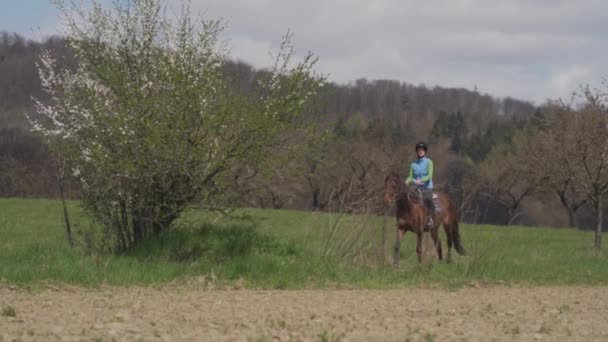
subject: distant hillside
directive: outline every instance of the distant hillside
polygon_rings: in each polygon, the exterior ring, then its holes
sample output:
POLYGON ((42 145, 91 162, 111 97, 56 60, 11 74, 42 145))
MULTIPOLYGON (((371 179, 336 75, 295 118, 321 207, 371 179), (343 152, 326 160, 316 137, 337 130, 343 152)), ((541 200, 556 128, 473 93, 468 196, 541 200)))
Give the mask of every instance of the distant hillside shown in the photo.
MULTIPOLYGON (((331 139, 320 141, 315 151, 291 160, 289 164, 275 171, 272 179, 239 180, 239 170, 235 170, 235 191, 241 192, 241 205, 327 210, 339 199, 359 203, 362 197, 379 198, 377 192, 386 171, 394 167, 402 173, 413 156, 412 145, 417 140, 429 141, 431 148, 430 154, 436 162, 436 179, 439 186, 451 192, 461 204, 461 216, 470 222, 507 223, 516 215, 485 188, 474 187, 479 178, 478 169, 495 146, 509 144, 516 131, 536 124, 546 108, 534 106, 528 102, 510 98, 500 98, 461 88, 428 87, 391 80, 369 80, 362 78, 347 84, 329 83, 317 99, 304 113, 305 119, 318 123, 319 127, 331 134, 331 139)), ((51 37, 42 42, 30 41, 18 35, 3 32, 0 38, 0 196, 52 196, 56 194, 51 156, 39 140, 30 135, 25 113, 33 113, 32 96, 44 100, 36 70, 37 57, 43 49, 48 49, 59 61, 62 67, 73 67, 75 63, 63 37, 51 37)), ((560 225, 567 219, 558 215, 550 217, 542 214, 551 208, 559 209, 559 204, 545 194, 539 193, 528 197, 518 209, 516 223, 560 225)), ((243 61, 227 61, 224 68, 234 91, 246 94, 256 90, 257 79, 266 71, 255 69, 243 61)), ((353 207, 350 211, 361 210, 353 207)))
MULTIPOLYGON (((367 80, 363 78, 346 85, 330 83, 323 95, 320 109, 329 122, 358 115, 367 121, 386 121, 398 126, 424 129, 418 133, 422 136, 430 134, 425 128, 436 119, 440 112, 452 112, 461 111, 471 132, 486 128, 490 122, 504 120, 508 118, 525 118, 531 115, 535 109, 531 103, 510 98, 501 99, 462 88, 445 88, 438 86, 431 88, 421 85, 414 85, 391 80, 367 80)), ((47 49, 61 61, 68 65, 73 65, 71 54, 63 38, 55 36, 41 42, 32 41, 15 34, 1 32, 0 37, 0 113, 0 127, 22 127, 27 125, 22 113, 32 110, 32 96, 43 98, 35 66, 38 56, 42 49, 47 49)), ((245 62, 237 61, 228 61, 225 68, 234 80, 234 85, 242 91, 252 90, 258 71, 245 62)))

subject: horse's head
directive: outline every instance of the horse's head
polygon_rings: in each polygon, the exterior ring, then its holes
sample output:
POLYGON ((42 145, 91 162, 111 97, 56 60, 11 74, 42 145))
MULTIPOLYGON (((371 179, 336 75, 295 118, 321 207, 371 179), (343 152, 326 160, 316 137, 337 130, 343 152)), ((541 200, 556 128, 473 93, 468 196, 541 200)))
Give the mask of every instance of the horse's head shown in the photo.
POLYGON ((414 203, 422 200, 422 195, 418 188, 412 185, 406 186, 402 180, 397 173, 391 172, 386 176, 385 181, 385 192, 384 199, 385 203, 389 206, 394 202, 399 199, 404 200, 410 203, 414 203))
POLYGON ((401 189, 401 184, 400 177, 394 172, 390 172, 385 178, 385 192, 384 199, 385 203, 389 206, 395 201, 400 193, 401 189))

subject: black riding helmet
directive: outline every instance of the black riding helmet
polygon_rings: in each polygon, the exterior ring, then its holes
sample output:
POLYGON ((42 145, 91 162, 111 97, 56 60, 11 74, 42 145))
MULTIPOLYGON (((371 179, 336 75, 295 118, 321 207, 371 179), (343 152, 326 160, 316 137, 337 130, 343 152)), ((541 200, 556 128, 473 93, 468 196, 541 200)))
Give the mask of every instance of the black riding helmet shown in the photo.
POLYGON ((428 147, 426 143, 424 142, 418 142, 415 147, 415 151, 417 152, 420 148, 424 149, 425 152, 428 152, 428 147))

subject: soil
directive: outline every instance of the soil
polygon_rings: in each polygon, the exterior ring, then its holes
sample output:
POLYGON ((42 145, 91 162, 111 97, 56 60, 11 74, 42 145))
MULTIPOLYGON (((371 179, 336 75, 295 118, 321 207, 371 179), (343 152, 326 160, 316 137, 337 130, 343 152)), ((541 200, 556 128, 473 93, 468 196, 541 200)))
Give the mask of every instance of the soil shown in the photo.
POLYGON ((161 287, 102 287, 97 289, 49 286, 43 290, 34 292, 5 286, 0 287, 0 341, 52 341, 56 340, 81 341, 155 341, 159 340, 182 341, 274 341, 302 340, 325 341, 474 341, 511 340, 608 341, 608 287, 516 287, 498 286, 486 287, 475 284, 455 290, 411 288, 384 290, 225 290, 211 289, 186 284, 161 287))

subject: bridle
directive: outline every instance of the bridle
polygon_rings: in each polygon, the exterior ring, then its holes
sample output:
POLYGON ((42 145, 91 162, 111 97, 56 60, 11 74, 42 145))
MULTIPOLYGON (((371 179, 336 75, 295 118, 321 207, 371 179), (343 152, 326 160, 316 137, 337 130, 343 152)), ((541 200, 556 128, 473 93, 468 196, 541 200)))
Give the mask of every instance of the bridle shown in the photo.
POLYGON ((409 186, 404 184, 400 184, 398 178, 390 178, 391 186, 395 193, 392 197, 391 203, 396 203, 400 199, 405 199, 409 202, 416 203, 420 203, 423 197, 421 189, 419 187, 409 186))

